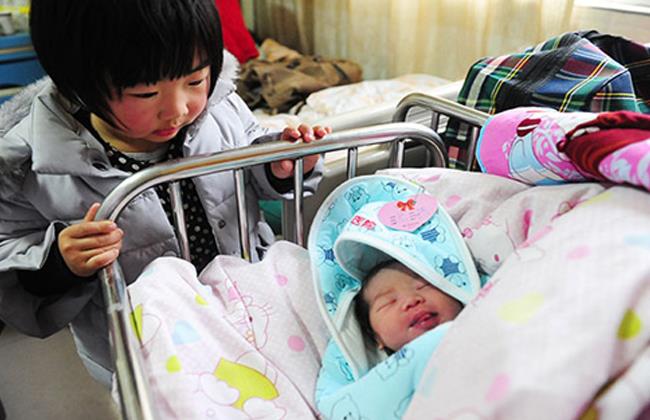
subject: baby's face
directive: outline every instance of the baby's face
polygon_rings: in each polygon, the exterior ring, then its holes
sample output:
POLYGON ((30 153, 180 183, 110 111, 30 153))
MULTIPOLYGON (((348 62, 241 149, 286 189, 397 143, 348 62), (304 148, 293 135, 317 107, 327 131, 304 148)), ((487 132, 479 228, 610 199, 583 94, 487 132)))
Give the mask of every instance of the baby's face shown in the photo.
POLYGON ((461 304, 456 300, 442 292, 425 280, 414 274, 409 274, 389 267, 381 270, 369 280, 363 291, 362 298, 368 303, 370 324, 380 345, 396 351, 404 345, 440 324, 455 318, 462 308, 461 304))

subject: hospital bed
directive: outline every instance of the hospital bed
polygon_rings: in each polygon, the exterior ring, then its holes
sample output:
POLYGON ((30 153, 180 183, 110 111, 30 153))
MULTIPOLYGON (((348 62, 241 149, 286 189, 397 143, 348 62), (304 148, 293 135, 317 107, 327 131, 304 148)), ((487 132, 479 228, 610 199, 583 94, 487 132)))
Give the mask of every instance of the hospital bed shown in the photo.
MULTIPOLYGON (((381 173, 416 181, 440 198, 465 235, 471 250, 486 267, 495 269, 492 280, 461 314, 444 345, 433 356, 422 381, 423 392, 417 392, 404 418, 573 418, 599 415, 603 418, 644 418, 650 399, 648 333, 650 306, 648 251, 650 200, 647 193, 628 187, 587 183, 557 187, 529 187, 510 180, 474 172, 449 169, 448 148, 436 133, 443 130, 449 116, 467 123, 469 136, 456 158, 471 169, 478 132, 489 116, 440 97, 413 94, 400 102, 389 118, 396 121, 367 127, 339 131, 319 142, 299 145, 268 144, 165 164, 142 171, 117 188, 103 203, 98 217, 116 219, 127 202, 152 185, 223 170, 233 170, 239 198, 238 209, 244 209, 243 168, 281 158, 296 159, 314 153, 325 153, 328 171, 318 193, 321 200, 342 180, 388 166, 397 167, 381 173), (415 109, 430 109, 425 125, 400 122, 415 109), (616 238, 614 228, 628 232, 624 237, 616 238), (430 157, 414 143, 424 143, 430 157), (415 168, 396 168, 400 166, 430 166, 415 168)), ((133 315, 144 301, 142 290, 126 285, 117 263, 100 272, 107 307, 121 416, 131 419, 165 418, 156 376, 152 376, 149 355, 131 333, 133 315)), ((235 267, 242 276, 250 271, 258 283, 274 271, 264 271, 281 253, 281 266, 288 266, 302 254, 283 243, 261 263, 248 265, 247 235, 242 235, 241 254, 245 259, 220 260, 235 267)), ((283 237, 302 245, 311 215, 320 203, 302 199, 286 205, 283 237)), ((298 314, 315 311, 314 307, 292 313, 282 309, 290 302, 279 301, 275 310, 287 329, 298 314)), ((304 264, 303 271, 283 272, 282 283, 304 276, 304 264)), ((301 191, 301 176, 298 170, 294 182, 297 193, 301 191)), ((246 232, 245 217, 240 217, 240 232, 246 232)), ((169 400, 180 398, 184 390, 178 389, 169 400)), ((308 399, 310 390, 295 394, 308 399)))
MULTIPOLYGON (((435 412, 441 418, 517 418, 549 418, 549 410, 530 411, 542 401, 560 418, 573 418, 598 413, 604 418, 644 418, 650 398, 650 352, 647 329, 650 300, 647 239, 650 235, 650 198, 647 193, 630 187, 593 183, 570 184, 553 187, 530 187, 514 181, 480 173, 447 169, 449 148, 436 133, 443 130, 448 117, 467 124, 467 139, 455 156, 462 167, 473 168, 479 129, 487 122, 488 115, 443 98, 412 93, 398 104, 391 123, 338 132, 317 143, 290 147, 282 143, 227 152, 172 164, 136 175, 104 202, 100 217, 116 218, 125 202, 153 184, 220 170, 235 170, 239 208, 244 209, 242 175, 244 167, 283 158, 295 159, 299 169, 301 156, 322 153, 344 153, 347 159, 336 156, 327 163, 332 168, 339 167, 337 176, 327 176, 319 194, 321 198, 345 179, 359 175, 362 167, 369 173, 385 164, 399 168, 410 158, 426 168, 394 169, 382 172, 419 182, 442 201, 456 220, 480 266, 494 277, 479 295, 467 306, 446 343, 432 358, 422 381, 423 391, 416 393, 405 418, 422 418, 435 412), (402 122, 414 108, 430 110, 427 126, 402 122), (625 270, 615 285, 607 280, 625 270), (479 353, 468 359, 466 348, 479 353), (558 346, 557 339, 566 340, 566 346, 558 346), (425 149, 410 144, 420 141, 425 149)), ((159 407, 152 399, 147 372, 142 370, 140 351, 128 337, 129 295, 115 265, 101 273, 105 296, 109 302, 112 338, 123 415, 127 418, 155 418, 159 407)), ((306 226, 319 202, 306 205, 301 198, 301 176, 298 170, 293 183, 299 197, 285 209, 285 228, 290 221, 293 228, 284 230, 284 238, 303 245, 306 226)), ((291 266, 292 250, 283 248, 282 264, 291 266)), ((240 249, 243 258, 250 256, 245 234, 240 249)), ((286 316, 283 326, 289 328, 292 318, 277 308, 278 316, 286 316)), ((245 218, 240 216, 240 232, 246 232, 245 218)), ((137 304, 145 301, 142 293, 135 298, 137 304)), ((273 264, 273 256, 267 257, 266 264, 273 264)))
MULTIPOLYGON (((437 133, 448 117, 466 124, 468 136, 457 157, 464 167, 473 168, 477 136, 488 115, 443 98, 413 93, 400 102, 391 123, 340 131, 316 143, 293 145, 274 143, 168 163, 142 171, 120 185, 102 204, 98 217, 115 220, 128 201, 144 190, 162 182, 176 182, 181 179, 223 170, 233 170, 238 199, 242 260, 219 259, 198 278, 215 292, 224 285, 209 272, 237 270, 242 297, 236 305, 249 304, 267 277, 283 285, 304 280, 304 254, 284 243, 272 248, 261 263, 248 265, 249 253, 243 189, 243 168, 283 158, 295 159, 297 169, 294 184, 297 199, 290 203, 292 230, 285 230, 285 238, 303 245, 306 221, 302 192, 301 157, 316 153, 345 153, 343 178, 332 183, 361 174, 360 167, 375 169, 379 161, 395 168, 381 172, 420 183, 443 203, 458 224, 478 264, 492 278, 476 298, 468 304, 439 350, 433 356, 404 418, 549 418, 574 418, 598 413, 604 418, 646 418, 650 396, 650 354, 648 325, 650 311, 649 265, 647 239, 650 235, 650 198, 646 192, 631 187, 592 183, 533 187, 508 179, 475 172, 449 169, 448 148, 437 133), (430 110, 429 126, 400 121, 415 107, 430 110), (411 150, 427 167, 400 169, 411 150), (372 150, 368 155, 359 150, 366 146, 372 150), (410 144, 423 143, 425 150, 410 144)), ((159 385, 164 379, 149 372, 156 348, 143 338, 141 325, 135 342, 129 331, 133 315, 149 304, 145 289, 153 277, 161 288, 167 273, 163 261, 161 270, 127 287, 116 263, 100 273, 108 311, 121 410, 126 419, 154 419, 184 396, 178 375, 169 385, 167 400, 159 385)), ((316 342, 310 372, 259 366, 266 374, 259 377, 274 391, 264 395, 276 396, 283 374, 288 375, 295 397, 310 400, 312 390, 291 380, 291 374, 315 377, 323 337, 316 325, 307 340, 290 337, 289 348, 302 352, 306 342, 316 342)), ((314 321, 304 321, 316 307, 302 298, 275 302, 274 316, 280 319, 283 330, 314 321)), ((258 352, 280 366, 287 356, 272 349, 256 349, 243 355, 231 355, 230 367, 258 352)), ((210 405, 205 414, 219 415, 215 408, 242 410, 242 400, 222 405, 210 405)), ((236 387, 236 381, 217 369, 206 376, 236 387)), ((176 358, 167 360, 167 373, 176 374, 181 366, 176 358)), ((182 406, 189 410, 215 403, 205 399, 182 406)), ((189 396, 206 392, 203 382, 189 396)), ((289 413, 274 406, 276 419, 289 413)), ((184 234, 179 234, 182 249, 188 248, 184 234)), ((214 321, 214 336, 223 334, 214 321)), ((323 184, 323 197, 333 185, 323 184)), ((164 318, 165 310, 153 315, 164 318)))
MULTIPOLYGON (((493 278, 461 314, 449 338, 432 359, 422 382, 424 391, 415 394, 406 418, 422 418, 436 411, 440 418, 516 418, 548 418, 549 411, 530 412, 539 399, 564 419, 598 412, 605 418, 644 418, 650 398, 650 352, 647 327, 650 310, 650 260, 646 255, 650 226, 650 198, 647 193, 630 187, 585 183, 552 187, 528 187, 516 181, 474 172, 449 169, 448 148, 437 133, 450 117, 467 125, 466 147, 458 152, 458 161, 472 169, 478 134, 488 115, 443 98, 412 93, 398 104, 391 123, 340 131, 312 144, 273 143, 162 164, 139 172, 116 188, 103 203, 97 217, 115 220, 126 204, 143 190, 167 181, 176 192, 178 180, 218 171, 234 171, 240 226, 242 260, 217 259, 214 271, 236 268, 243 279, 250 270, 256 282, 263 282, 266 275, 291 281, 300 275, 264 270, 266 263, 291 267, 303 254, 282 243, 260 263, 247 266, 250 255, 245 214, 243 170, 247 167, 280 159, 296 159, 294 186, 298 198, 286 206, 284 238, 303 246, 306 229, 317 201, 306 207, 302 199, 301 157, 316 153, 344 153, 346 159, 336 158, 328 163, 342 173, 321 185, 320 197, 344 180, 385 165, 393 168, 381 173, 417 181, 440 199, 457 222, 480 266, 493 278), (414 108, 430 110, 428 125, 402 122, 414 108), (613 249, 607 247, 602 235, 613 236, 626 232, 613 249), (401 168, 412 152, 421 168, 401 168), (619 287, 604 279, 622 271, 619 287), (586 232, 598 219, 600 232, 586 232), (558 349, 557 338, 566 340, 566 348, 558 349), (476 357, 462 357, 464 348, 476 357), (607 312, 597 310, 609 304, 607 312), (575 285, 565 286, 570 279, 575 285)), ((124 419, 160 419, 161 379, 147 370, 152 367, 150 346, 143 360, 144 339, 129 332, 137 309, 149 303, 143 291, 148 280, 140 280, 127 288, 117 262, 100 273, 107 306, 120 405, 124 419), (155 397, 150 389, 156 383, 155 397)), ((281 308, 291 302, 276 302, 276 315, 284 320, 282 327, 289 330, 292 318, 316 309, 294 307, 290 315, 281 308)), ((181 248, 188 252, 180 210, 176 210, 181 248)), ((219 281, 207 277, 201 279, 217 291, 219 281)), ((168 402, 179 398, 183 391, 179 387, 168 402)), ((166 276, 164 263, 157 280, 166 276)), ((225 409, 243 408, 234 402, 225 409)), ((207 412, 218 415, 211 407, 207 412)))
MULTIPOLYGON (((9 417, 17 415, 36 418, 46 416, 73 418, 86 418, 91 413, 98 418, 110 420, 115 417, 112 403, 102 387, 88 376, 76 353, 70 332, 66 329, 44 340, 25 336, 8 326, 0 335, 0 359, 13 361, 0 371, 0 396, 9 417), (37 401, 32 400, 31 395, 42 395, 37 401), (46 377, 42 377, 42 372, 47 372, 46 377)), ((372 104, 360 109, 353 109, 342 112, 318 113, 319 123, 329 126, 338 131, 370 125, 391 122, 397 101, 377 102, 375 97, 372 104)), ((447 98, 454 98, 460 87, 460 83, 445 83, 441 80, 422 75, 408 78, 409 84, 399 84, 401 89, 426 91, 447 98)), ((345 176, 347 169, 344 161, 345 151, 328 153, 327 173, 322 186, 330 185, 330 189, 345 176)), ((359 173, 367 173, 377 167, 385 166, 388 154, 384 151, 378 151, 372 147, 366 147, 359 151, 359 173)), ((308 231, 310 216, 317 207, 316 197, 304 201, 304 231, 308 231)), ((389 91, 395 87, 391 82, 386 82, 390 85, 371 89, 382 97, 396 98, 398 92, 389 91)), ((292 220, 293 206, 287 202, 283 214, 286 219, 292 220)), ((407 163, 418 164, 420 158, 409 150, 407 163)), ((293 223, 289 223, 284 226, 286 237, 292 237, 293 223)), ((420 114, 410 113, 408 121, 420 122, 420 114)), ((263 125, 273 128, 264 118, 260 118, 263 125)), ((317 194, 320 199, 325 197, 325 192, 317 194)), ((363 83, 368 86, 382 81, 363 83)), ((361 102, 368 104, 368 98, 364 98, 361 102)), ((324 92, 329 97, 334 96, 324 92)))
MULTIPOLYGON (((404 166, 404 149, 410 149, 410 143, 416 142, 424 146, 433 166, 444 167, 448 165, 447 149, 435 129, 419 124, 405 122, 395 122, 335 132, 321 141, 310 144, 290 144, 283 142, 251 146, 247 148, 222 152, 214 155, 189 158, 154 166, 135 174, 116 188, 104 201, 97 215, 99 219, 116 220, 124 206, 141 192, 160 183, 171 182, 172 199, 177 229, 183 256, 188 254, 188 241, 184 228, 178 181, 185 178, 204 175, 219 171, 234 171, 239 217, 239 227, 241 242, 241 256, 245 259, 250 259, 247 219, 240 213, 246 208, 244 193, 244 168, 281 159, 295 159, 296 173, 294 180, 295 199, 290 205, 293 211, 285 220, 294 219, 293 228, 286 238, 300 245, 304 244, 304 208, 302 194, 302 156, 318 153, 325 154, 343 150, 346 154, 345 177, 350 178, 358 175, 360 150, 368 146, 391 144, 395 147, 374 149, 370 155, 364 154, 363 170, 373 169, 379 162, 395 167, 404 166)), ((118 264, 114 264, 99 272, 107 305, 111 339, 122 411, 125 418, 155 418, 155 409, 148 394, 148 385, 141 369, 140 354, 127 337, 130 321, 130 306, 125 282, 118 264)), ((447 99, 413 94, 404 99, 398 107, 393 119, 397 121, 403 121, 412 109, 417 107, 430 109, 433 127, 437 129, 440 116, 451 116, 474 126, 480 125, 486 117, 482 112, 463 107, 447 99)), ((320 185, 319 190, 319 196, 324 197, 328 194, 320 189, 331 189, 332 185, 320 185)), ((326 174, 327 182, 340 183, 339 176, 332 177, 326 174)), ((417 154, 422 154, 422 149, 417 149, 417 154)), ((330 159, 327 166, 332 167, 330 159)))

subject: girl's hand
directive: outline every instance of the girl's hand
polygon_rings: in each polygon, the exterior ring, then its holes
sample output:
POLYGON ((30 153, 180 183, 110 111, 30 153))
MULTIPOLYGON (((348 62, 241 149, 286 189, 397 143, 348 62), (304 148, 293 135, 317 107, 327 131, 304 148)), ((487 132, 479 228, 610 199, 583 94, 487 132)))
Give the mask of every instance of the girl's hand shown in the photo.
POLYGON ((99 221, 93 221, 101 204, 95 202, 89 209, 84 217, 83 222, 69 226, 61 231, 58 238, 58 246, 61 254, 68 268, 77 276, 86 277, 93 275, 96 271, 112 263, 118 257, 122 244, 123 231, 117 227, 115 223, 107 220, 99 221))
MULTIPOLYGON (((313 128, 305 124, 301 124, 299 127, 295 128, 286 127, 283 131, 281 137, 282 140, 301 140, 306 143, 318 140, 331 133, 332 129, 329 127, 314 126, 313 128)), ((293 175, 294 169, 294 165, 292 160, 284 160, 271 163, 271 171, 276 178, 280 179, 284 179, 293 175)), ((306 173, 312 170, 321 156, 317 154, 304 157, 303 162, 304 173, 306 173)))

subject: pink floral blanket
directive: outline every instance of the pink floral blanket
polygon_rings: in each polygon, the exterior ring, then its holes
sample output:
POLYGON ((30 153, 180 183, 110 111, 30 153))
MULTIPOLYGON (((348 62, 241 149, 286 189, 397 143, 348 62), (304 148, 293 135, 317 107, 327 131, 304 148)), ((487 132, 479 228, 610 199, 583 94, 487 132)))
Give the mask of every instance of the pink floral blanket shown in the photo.
MULTIPOLYGON (((639 419, 650 412, 650 193, 620 185, 609 187, 594 183, 530 186, 514 180, 486 174, 432 168, 392 170, 383 172, 419 182, 443 204, 460 228, 476 261, 492 277, 477 297, 465 307, 430 360, 404 419, 482 420, 487 419, 639 419)), ((190 264, 170 257, 154 261, 128 290, 133 307, 133 339, 138 341, 159 418, 198 419, 315 419, 314 387, 328 335, 317 308, 307 251, 286 241, 274 244, 263 261, 253 265, 234 257, 219 256, 198 276, 190 264)))

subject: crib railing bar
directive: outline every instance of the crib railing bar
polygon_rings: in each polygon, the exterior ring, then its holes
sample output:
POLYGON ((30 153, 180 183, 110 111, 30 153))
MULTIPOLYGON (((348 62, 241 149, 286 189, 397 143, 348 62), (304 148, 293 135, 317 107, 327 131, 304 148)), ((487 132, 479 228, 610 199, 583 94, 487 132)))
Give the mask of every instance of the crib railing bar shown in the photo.
POLYGON ((434 111, 432 114, 430 125, 430 126, 434 131, 438 132, 439 127, 440 123, 440 116, 439 112, 434 111))
POLYGON ((407 138, 422 142, 432 152, 435 166, 446 166, 448 158, 444 145, 439 135, 428 127, 413 123, 392 123, 342 131, 328 135, 319 141, 308 143, 274 142, 249 146, 244 148, 229 150, 213 154, 197 156, 157 164, 136 173, 123 181, 106 197, 98 211, 96 218, 114 221, 129 201, 144 191, 158 184, 219 172, 258 165, 284 159, 294 159, 311 154, 320 154, 355 147, 361 147, 392 142, 407 138))
MULTIPOLYGON (((243 168, 284 159, 299 159, 310 154, 320 154, 352 147, 361 147, 392 142, 407 138, 421 141, 431 152, 437 166, 446 167, 448 159, 444 145, 438 134, 426 126, 412 123, 394 123, 343 131, 329 135, 317 142, 305 143, 273 142, 208 155, 191 157, 163 163, 147 168, 129 177, 120 184, 106 197, 97 213, 96 219, 115 221, 129 202, 144 191, 158 184, 229 170, 241 171, 240 180, 235 183, 241 191, 239 197, 245 197, 243 168)), ((110 336, 119 392, 122 398, 122 414, 125 419, 153 419, 154 410, 143 373, 140 357, 128 336, 130 304, 126 291, 126 282, 117 261, 101 270, 99 274, 108 315, 110 336)), ((245 208, 238 203, 239 219, 246 218, 245 208)), ((249 233, 240 231, 240 240, 243 245, 249 233)), ((297 233, 302 237, 302 227, 297 233)))
POLYGON ((435 97, 419 93, 414 93, 406 96, 399 103, 393 116, 393 122, 405 121, 409 110, 414 107, 423 107, 473 126, 482 127, 489 117, 489 114, 441 97, 435 97))
MULTIPOLYGON (((440 128, 440 115, 438 112, 432 111, 431 120, 429 125, 435 132, 439 132, 440 128)), ((426 166, 430 166, 431 164, 431 158, 430 154, 427 149, 426 153, 426 157, 425 162, 426 162, 426 166)))
POLYGON ((403 166, 404 152, 405 147, 404 140, 399 140, 395 142, 395 143, 391 153, 391 159, 390 157, 392 167, 400 168, 403 166))
POLYGON ((189 241, 186 227, 185 218, 182 202, 182 195, 180 186, 180 182, 173 182, 169 184, 170 190, 170 198, 175 230, 176 230, 178 237, 181 255, 183 259, 190 261, 190 254, 189 241))
POLYGON ((248 221, 246 211, 245 182, 245 174, 243 169, 239 169, 234 171, 235 190, 236 198, 238 221, 240 240, 240 247, 241 257, 248 261, 252 261, 251 257, 250 240, 248 232, 248 221))
POLYGON ((358 148, 354 147, 349 149, 348 148, 347 167, 347 179, 355 178, 358 164, 358 148))
POLYGON ((466 160, 467 164, 467 170, 472 170, 476 162, 476 158, 475 151, 480 129, 476 126, 469 127, 467 140, 468 144, 468 155, 466 160))
POLYGON ((467 170, 471 170, 475 162, 475 148, 479 130, 485 123, 489 117, 489 114, 441 97, 435 97, 417 93, 413 93, 403 98, 398 105, 393 116, 393 122, 406 121, 407 115, 410 110, 415 107, 419 107, 430 109, 433 113, 431 126, 437 132, 439 127, 440 115, 444 115, 452 119, 459 121, 468 125, 470 129, 468 135, 465 153, 460 154, 461 160, 465 163, 467 170))
POLYGON ((295 228, 294 233, 294 242, 299 245, 304 247, 304 228, 303 205, 303 178, 304 162, 303 158, 299 158, 294 161, 294 211, 295 219, 294 224, 295 228))
POLYGON ((283 238, 287 238, 295 236, 295 225, 292 230, 291 226, 293 226, 294 222, 290 217, 292 213, 292 203, 287 200, 281 200, 281 235, 283 238))
POLYGON ((464 162, 466 166, 466 170, 470 171, 473 170, 477 160, 474 152, 470 153, 470 150, 475 150, 480 128, 472 126, 467 126, 466 135, 466 139, 467 147, 459 149, 458 157, 458 161, 464 162))
POLYGON ((154 420, 153 408, 146 381, 142 373, 142 361, 139 354, 128 340, 127 332, 130 325, 129 318, 130 308, 124 308, 126 289, 126 284, 119 264, 113 264, 99 271, 99 277, 104 298, 107 303, 107 318, 109 330, 109 339, 111 343, 111 351, 116 373, 117 389, 120 396, 122 417, 131 420, 154 420))

